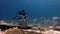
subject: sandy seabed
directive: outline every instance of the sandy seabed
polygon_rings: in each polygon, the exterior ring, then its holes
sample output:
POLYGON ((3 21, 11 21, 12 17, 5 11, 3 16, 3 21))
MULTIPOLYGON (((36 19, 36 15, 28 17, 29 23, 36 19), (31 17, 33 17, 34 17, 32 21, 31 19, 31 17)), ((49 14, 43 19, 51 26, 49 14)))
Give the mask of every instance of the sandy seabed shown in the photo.
POLYGON ((27 30, 22 29, 24 30, 16 28, 15 28, 11 29, 8 29, 4 31, 0 31, 0 34, 60 34, 60 31, 56 31, 52 29, 46 31, 34 30, 29 29, 27 30))

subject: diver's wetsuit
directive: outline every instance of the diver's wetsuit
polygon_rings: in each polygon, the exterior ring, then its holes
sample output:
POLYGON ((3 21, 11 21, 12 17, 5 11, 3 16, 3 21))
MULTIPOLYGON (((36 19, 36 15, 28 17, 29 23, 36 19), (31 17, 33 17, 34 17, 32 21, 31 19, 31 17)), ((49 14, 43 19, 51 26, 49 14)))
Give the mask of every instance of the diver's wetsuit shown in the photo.
POLYGON ((22 19, 22 17, 25 19, 26 18, 26 14, 25 14, 24 10, 22 10, 18 14, 19 19, 22 19), (19 17, 19 16, 22 16, 22 17, 19 17))

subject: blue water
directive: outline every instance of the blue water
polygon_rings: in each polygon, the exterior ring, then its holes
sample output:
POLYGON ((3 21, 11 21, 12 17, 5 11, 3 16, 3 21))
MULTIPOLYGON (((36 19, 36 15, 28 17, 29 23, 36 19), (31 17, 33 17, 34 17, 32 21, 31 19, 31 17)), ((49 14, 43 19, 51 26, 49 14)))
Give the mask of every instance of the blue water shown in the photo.
POLYGON ((8 20, 11 19, 16 16, 16 14, 18 11, 18 9, 22 9, 23 8, 29 17, 39 17, 43 16, 48 17, 56 16, 60 16, 60 0, 0 0, 0 19, 8 20))

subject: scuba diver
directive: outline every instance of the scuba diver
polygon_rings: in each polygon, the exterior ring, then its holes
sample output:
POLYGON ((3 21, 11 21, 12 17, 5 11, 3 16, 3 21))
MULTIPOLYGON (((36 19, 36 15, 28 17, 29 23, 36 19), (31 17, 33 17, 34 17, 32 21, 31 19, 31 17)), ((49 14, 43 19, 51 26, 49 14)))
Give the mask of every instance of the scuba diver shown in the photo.
POLYGON ((27 16, 24 10, 22 9, 20 9, 15 18, 18 20, 16 20, 17 22, 16 23, 18 24, 20 28, 24 29, 25 27, 25 29, 30 28, 32 28, 28 26, 28 22, 29 23, 27 19, 27 16))
POLYGON ((26 16, 27 18, 26 14, 22 8, 17 14, 16 17, 17 20, 19 25, 22 26, 20 25, 26 26, 27 25, 26 16))

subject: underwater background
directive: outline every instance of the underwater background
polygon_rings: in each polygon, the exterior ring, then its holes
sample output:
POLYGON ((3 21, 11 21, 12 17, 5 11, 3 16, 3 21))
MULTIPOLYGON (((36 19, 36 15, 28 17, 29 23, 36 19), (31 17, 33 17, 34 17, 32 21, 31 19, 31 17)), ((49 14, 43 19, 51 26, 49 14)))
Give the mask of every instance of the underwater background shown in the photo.
POLYGON ((49 17, 50 18, 54 16, 56 16, 60 17, 60 0, 0 0, 0 20, 12 20, 13 18, 14 17, 15 17, 19 9, 24 9, 26 13, 28 16, 28 17, 33 18, 38 18, 44 16, 42 17, 47 17, 48 18, 49 17))

